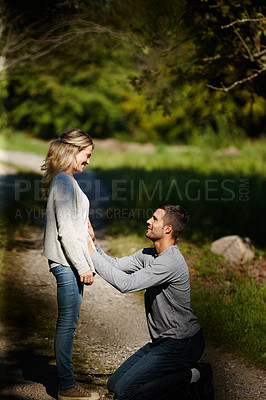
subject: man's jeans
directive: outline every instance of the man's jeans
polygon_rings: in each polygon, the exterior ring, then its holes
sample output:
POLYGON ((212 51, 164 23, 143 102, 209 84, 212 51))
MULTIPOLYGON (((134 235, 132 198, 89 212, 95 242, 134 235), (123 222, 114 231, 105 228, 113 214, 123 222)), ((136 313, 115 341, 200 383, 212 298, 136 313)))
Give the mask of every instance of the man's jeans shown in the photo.
POLYGON ((204 338, 201 330, 191 338, 185 339, 161 338, 147 344, 140 349, 121 365, 110 378, 107 384, 108 390, 114 393, 119 400, 185 400, 188 394, 191 375, 191 370, 200 358, 204 349, 204 338))
POLYGON ((80 283, 79 276, 72 268, 60 265, 59 266, 52 268, 51 271, 55 276, 57 283, 58 316, 54 344, 57 368, 58 372, 59 386, 59 390, 65 390, 76 386, 76 382, 74 376, 72 360, 72 353, 74 333, 78 323, 80 307, 83 294, 83 284, 80 283))

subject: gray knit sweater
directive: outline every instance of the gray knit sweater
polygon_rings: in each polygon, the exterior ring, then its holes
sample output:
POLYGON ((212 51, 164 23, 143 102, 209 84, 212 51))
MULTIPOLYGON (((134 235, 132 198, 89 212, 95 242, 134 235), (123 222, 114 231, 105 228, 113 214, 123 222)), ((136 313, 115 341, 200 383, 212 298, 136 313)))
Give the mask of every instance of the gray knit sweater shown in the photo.
POLYGON ((177 339, 181 339, 191 337, 199 331, 200 326, 190 307, 190 283, 188 267, 181 253, 176 245, 169 247, 158 255, 155 248, 145 248, 130 256, 119 259, 109 257, 98 244, 96 250, 91 256, 97 273, 112 285, 122 292, 134 292, 146 289, 145 292, 145 307, 148 326, 152 340, 161 337, 171 337, 177 339))
POLYGON ((84 226, 84 218, 82 214, 82 193, 75 179, 63 172, 56 175, 52 182, 47 203, 46 216, 43 246, 44 244, 44 255, 50 260, 54 262, 69 267, 74 266, 80 275, 90 270, 95 272, 93 264, 89 253, 86 234, 84 226))

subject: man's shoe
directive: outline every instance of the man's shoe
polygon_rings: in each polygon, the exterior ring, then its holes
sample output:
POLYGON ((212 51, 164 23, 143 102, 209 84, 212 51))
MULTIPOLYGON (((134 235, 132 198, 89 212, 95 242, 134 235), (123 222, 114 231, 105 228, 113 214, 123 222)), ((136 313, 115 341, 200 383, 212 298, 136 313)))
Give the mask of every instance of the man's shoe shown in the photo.
POLYGON ((190 384, 190 395, 193 400, 214 400, 214 391, 213 378, 211 364, 207 363, 199 363, 194 367, 199 370, 200 374, 200 377, 198 381, 190 384))
POLYGON ((98 400, 100 397, 98 393, 96 392, 90 391, 86 391, 82 388, 78 386, 74 386, 76 387, 70 389, 64 390, 59 390, 58 395, 58 400, 98 400))

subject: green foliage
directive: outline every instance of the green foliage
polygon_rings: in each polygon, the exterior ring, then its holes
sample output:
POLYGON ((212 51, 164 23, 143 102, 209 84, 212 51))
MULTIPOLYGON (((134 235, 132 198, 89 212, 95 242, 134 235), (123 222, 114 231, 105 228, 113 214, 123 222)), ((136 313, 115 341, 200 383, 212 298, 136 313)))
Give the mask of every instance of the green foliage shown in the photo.
POLYGON ((249 358, 259 365, 265 367, 265 331, 266 327, 265 322, 265 290, 263 291, 256 282, 252 280, 242 279, 228 285, 221 286, 217 289, 206 289, 205 285, 194 284, 192 288, 192 306, 202 325, 206 327, 205 332, 207 336, 217 340, 219 344, 231 349, 235 352, 249 358))
POLYGON ((197 84, 185 83, 179 85, 178 89, 173 92, 171 99, 173 104, 175 105, 171 113, 165 113, 164 107, 157 105, 156 109, 148 111, 146 107, 147 103, 146 97, 142 94, 127 93, 127 97, 121 104, 122 109, 127 117, 127 127, 135 140, 144 142, 148 140, 156 142, 176 143, 176 142, 197 144, 204 143, 215 148, 226 146, 233 142, 235 143, 240 142, 245 138, 248 128, 252 129, 252 134, 257 135, 255 134, 263 128, 260 125, 264 117, 263 110, 266 105, 265 100, 261 97, 257 96, 254 98, 253 111, 251 111, 250 99, 247 92, 242 93, 242 104, 223 93, 214 92, 210 92, 204 83, 197 84))
POLYGON ((5 129, 6 128, 8 123, 7 120, 7 113, 5 107, 5 102, 8 96, 8 80, 7 76, 4 72, 0 72, 0 127, 1 129, 5 129))
POLYGON ((143 142, 150 141, 157 143, 161 142, 172 143, 207 143, 214 147, 221 147, 242 140, 246 134, 246 129, 252 129, 252 135, 257 135, 262 129, 261 124, 264 119, 263 113, 265 101, 262 97, 254 95, 252 110, 250 104, 250 97, 247 91, 241 94, 241 102, 236 102, 222 93, 210 92, 204 84, 196 85, 186 83, 179 86, 172 96, 172 101, 175 105, 174 111, 166 114, 164 108, 158 105, 154 110, 147 107, 147 100, 144 94, 135 92, 126 81, 126 70, 122 68, 118 71, 114 63, 110 63, 100 70, 95 66, 86 71, 77 72, 74 76, 68 76, 60 80, 57 76, 46 74, 38 75, 36 71, 10 75, 8 86, 9 96, 4 99, 5 113, 9 127, 28 132, 39 138, 49 139, 74 126, 78 126, 90 132, 94 138, 115 137, 121 137, 125 139, 143 142))
POLYGON ((251 1, 249 0, 242 0, 238 3, 225 0, 213 0, 201 1, 190 1, 190 9, 186 16, 187 20, 191 22, 193 34, 193 39, 197 60, 194 66, 194 73, 201 77, 207 77, 210 83, 221 88, 223 85, 228 87, 235 82, 246 78, 259 71, 262 74, 252 81, 246 81, 245 89, 252 93, 256 93, 265 97, 265 88, 263 85, 263 70, 265 74, 265 61, 263 57, 265 44, 265 7, 262 0, 251 1), (193 24, 197 21, 197 25, 193 24))
POLYGON ((2 107, 1 118, 2 126, 22 130, 40 138, 49 139, 74 126, 79 126, 91 132, 94 137, 115 137, 140 141, 197 143, 208 140, 213 146, 222 146, 232 140, 240 140, 243 136, 258 137, 265 133, 265 93, 262 75, 227 93, 211 90, 205 86, 209 83, 220 86, 222 81, 227 86, 263 67, 262 50, 265 37, 263 15, 264 10, 260 1, 252 2, 244 0, 239 4, 230 4, 225 0, 192 1, 168 0, 163 2, 155 0, 139 1, 70 1, 56 4, 48 0, 36 3, 27 2, 26 15, 19 0, 13 0, 2 4, 4 29, 1 39, 3 45, 8 74, 0 83, 5 88, 1 92, 2 107), (222 29, 221 26, 246 17, 260 20, 253 23, 237 24, 235 28, 222 29), (247 56, 247 46, 254 59, 247 56))
MULTIPOLYGON (((76 74, 74 78, 67 79, 62 82, 55 76, 45 74, 37 75, 35 71, 30 71, 26 74, 10 76, 9 87, 10 96, 6 103, 10 125, 16 127, 16 129, 31 132, 34 136, 45 139, 49 139, 66 130, 71 127, 80 126, 89 131, 93 131, 95 137, 99 136, 104 137, 115 131, 120 119, 120 112, 119 107, 113 103, 112 94, 109 81, 104 85, 103 78, 98 80, 98 84, 102 90, 97 90, 93 82, 95 75, 95 71, 91 70, 86 76, 83 72, 76 74)), ((105 79, 112 72, 110 67, 105 75, 105 79)), ((113 75, 113 84, 114 86, 117 78, 113 75)))

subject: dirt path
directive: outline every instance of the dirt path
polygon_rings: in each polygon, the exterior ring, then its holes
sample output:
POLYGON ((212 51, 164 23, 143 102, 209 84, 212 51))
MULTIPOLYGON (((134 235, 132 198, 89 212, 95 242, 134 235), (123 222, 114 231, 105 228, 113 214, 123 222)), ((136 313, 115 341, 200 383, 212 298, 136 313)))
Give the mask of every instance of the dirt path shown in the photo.
MULTIPOLYGON (((12 316, 10 325, 1 325, 0 350, 1 399, 23 400, 48 400, 56 398, 56 372, 52 349, 52 341, 56 315, 56 285, 53 277, 48 271, 47 262, 42 253, 42 228, 34 227, 21 243, 21 249, 14 253, 10 262, 10 271, 6 273, 5 295, 8 300, 6 313, 12 316)), ((75 362, 78 378, 82 386, 95 385, 104 400, 106 391, 104 386, 109 374, 139 347, 147 342, 148 336, 142 299, 136 294, 121 294, 105 282, 97 275, 94 284, 90 287, 86 287, 81 311, 80 320, 75 339, 75 362)), ((232 356, 216 346, 208 342, 203 359, 212 363, 216 392, 216 400, 265 400, 265 373, 232 356)), ((102 239, 101 243, 108 249, 108 244, 104 239, 104 229, 99 223, 97 230, 102 239)), ((6 166, 3 174, 9 174, 6 166)), ((90 173, 90 179, 95 179, 90 173)))

